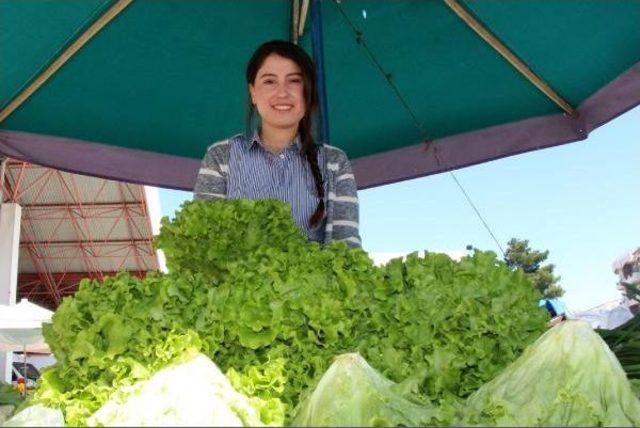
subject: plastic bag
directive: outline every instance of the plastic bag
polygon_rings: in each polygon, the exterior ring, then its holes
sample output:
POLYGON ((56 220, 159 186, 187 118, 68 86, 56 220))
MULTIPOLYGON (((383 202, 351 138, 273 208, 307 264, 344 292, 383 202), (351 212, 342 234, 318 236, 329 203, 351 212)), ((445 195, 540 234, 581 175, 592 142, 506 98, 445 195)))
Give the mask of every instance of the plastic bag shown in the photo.
POLYGON ((460 425, 503 426, 640 426, 640 403, 618 360, 598 334, 584 321, 566 321, 551 329, 540 338, 520 357, 495 378, 470 396, 465 405, 464 420, 460 425))
POLYGON ((64 418, 61 410, 57 409, 53 409, 40 405, 34 405, 26 408, 12 417, 3 424, 4 427, 64 427, 64 418))
POLYGON ((211 360, 199 353, 195 358, 164 368, 147 380, 134 385, 126 391, 119 391, 86 421, 88 426, 262 426, 257 410, 251 406, 248 398, 234 389, 227 378, 211 360))
POLYGON ((313 391, 297 408, 291 426, 409 426, 442 425, 439 412, 435 407, 411 401, 396 391, 396 384, 383 376, 373 368, 357 353, 339 355, 322 377, 313 391))

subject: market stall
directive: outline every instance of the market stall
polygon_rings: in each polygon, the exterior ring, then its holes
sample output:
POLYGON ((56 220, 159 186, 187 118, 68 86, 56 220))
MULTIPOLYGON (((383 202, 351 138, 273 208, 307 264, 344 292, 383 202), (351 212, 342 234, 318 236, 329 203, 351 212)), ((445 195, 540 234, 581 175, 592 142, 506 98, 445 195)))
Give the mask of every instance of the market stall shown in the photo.
POLYGON ((15 351, 42 352, 48 352, 49 349, 42 335, 42 327, 43 323, 50 323, 53 312, 32 303, 25 299, 21 299, 21 301, 14 305, 0 305, 0 351, 6 352, 15 351))
POLYGON ((286 204, 273 200, 210 202, 191 201, 170 221, 166 218, 156 244, 166 252, 169 273, 137 278, 128 274, 84 283, 78 293, 59 308, 45 337, 58 361, 36 389, 31 405, 45 406, 41 417, 62 409, 66 425, 112 426, 137 425, 332 426, 336 425, 391 426, 507 425, 512 426, 639 426, 640 406, 636 380, 638 323, 604 339, 586 322, 569 320, 549 329, 549 312, 538 306, 539 294, 521 270, 512 270, 492 252, 476 251, 456 261, 444 254, 412 254, 377 267, 364 251, 339 242, 324 246, 308 242, 292 221, 286 204))
MULTIPOLYGON (((549 313, 537 305, 540 297, 522 270, 512 269, 493 252, 475 250, 457 260, 435 253, 413 254, 377 267, 365 252, 338 242, 323 246, 307 241, 293 222, 288 207, 274 200, 235 200, 211 204, 196 200, 185 204, 172 220, 166 219, 156 243, 166 254, 169 271, 140 278, 127 272, 83 283, 73 298, 64 301, 42 334, 58 362, 43 375, 29 404, 8 423, 86 426, 158 425, 315 426, 327 425, 392 426, 640 426, 640 399, 633 379, 635 323, 607 342, 585 322, 565 321, 549 329, 549 313)), ((591 2, 400 1, 118 1, 76 0, 65 2, 0 2, 0 14, 11 18, 0 48, 10 59, 0 94, 0 155, 79 173, 190 191, 207 145, 244 129, 243 68, 248 54, 261 42, 274 38, 291 39, 313 52, 320 84, 320 140, 342 147, 353 160, 359 189, 442 172, 519 153, 587 139, 589 132, 640 103, 640 5, 636 2, 591 2)))

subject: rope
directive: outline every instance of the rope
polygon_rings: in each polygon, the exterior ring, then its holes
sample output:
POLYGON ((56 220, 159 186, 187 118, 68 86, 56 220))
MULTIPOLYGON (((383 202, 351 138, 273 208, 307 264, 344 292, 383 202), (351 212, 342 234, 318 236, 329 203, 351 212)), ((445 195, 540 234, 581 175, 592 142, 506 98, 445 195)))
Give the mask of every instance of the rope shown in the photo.
MULTIPOLYGON (((362 47, 375 67, 384 78, 387 84, 392 90, 405 110, 411 118, 414 125, 419 132, 422 140, 426 142, 426 151, 430 148, 432 141, 428 136, 425 127, 414 112, 398 87, 393 81, 393 76, 384 69, 380 62, 367 44, 362 31, 358 30, 341 6, 339 0, 334 0, 333 3, 355 35, 356 43, 362 47)), ((505 253, 502 247, 488 223, 452 170, 447 171, 465 197, 465 198, 491 237, 504 257, 505 253)), ((442 167, 442 163, 436 149, 432 151, 438 167, 442 167)))

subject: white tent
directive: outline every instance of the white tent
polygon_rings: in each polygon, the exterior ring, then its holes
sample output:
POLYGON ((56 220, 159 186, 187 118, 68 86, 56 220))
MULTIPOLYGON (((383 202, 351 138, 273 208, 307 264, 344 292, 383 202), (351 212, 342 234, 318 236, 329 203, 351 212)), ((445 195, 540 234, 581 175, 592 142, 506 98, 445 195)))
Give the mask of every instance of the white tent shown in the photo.
POLYGON ((634 317, 633 313, 629 310, 629 301, 623 298, 619 298, 602 304, 585 311, 567 313, 567 319, 579 319, 589 322, 594 329, 615 329, 634 317))
POLYGON ((53 312, 30 302, 26 299, 22 299, 18 304, 12 305, 0 305, 0 352, 7 352, 17 351, 28 352, 51 352, 42 335, 42 323, 50 323, 53 312))

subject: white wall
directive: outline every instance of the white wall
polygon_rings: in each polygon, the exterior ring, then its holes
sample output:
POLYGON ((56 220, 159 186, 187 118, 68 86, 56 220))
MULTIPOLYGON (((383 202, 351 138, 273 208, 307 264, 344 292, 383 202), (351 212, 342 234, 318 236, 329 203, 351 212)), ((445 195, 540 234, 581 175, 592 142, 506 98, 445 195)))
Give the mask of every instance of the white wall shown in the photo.
MULTIPOLYGON (((144 190, 146 201, 148 211, 151 223, 152 232, 154 236, 158 235, 160 231, 160 221, 162 217, 162 213, 158 188, 150 186, 144 186, 144 190)), ((156 252, 159 269, 162 272, 167 273, 166 260, 163 250, 158 249, 156 252)))
MULTIPOLYGON (((13 203, 0 203, 0 304, 11 305, 16 304, 17 288, 18 259, 20 235, 21 209, 20 205, 13 203)), ((0 352, 0 381, 11 383, 12 361, 12 353, 8 353, 0 352)))

